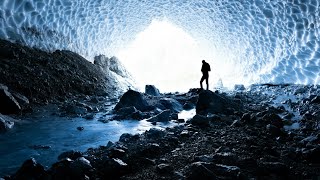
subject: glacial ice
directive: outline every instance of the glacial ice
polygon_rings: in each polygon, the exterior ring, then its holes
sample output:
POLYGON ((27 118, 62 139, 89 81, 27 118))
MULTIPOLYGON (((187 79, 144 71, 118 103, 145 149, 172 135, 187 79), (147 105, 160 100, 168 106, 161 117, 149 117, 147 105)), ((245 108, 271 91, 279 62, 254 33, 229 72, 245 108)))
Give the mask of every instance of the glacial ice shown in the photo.
POLYGON ((203 49, 208 49, 211 53, 212 64, 219 67, 224 66, 220 73, 223 83, 245 84, 269 82, 284 83, 319 84, 320 60, 320 17, 320 1, 316 0, 219 0, 215 1, 207 0, 203 1, 193 0, 184 1, 172 0, 124 0, 120 1, 116 0, 0 0, 0 38, 36 47, 50 51, 57 49, 66 49, 74 51, 92 60, 95 55, 104 54, 108 56, 117 55, 118 50, 124 49, 126 44, 132 42, 137 34, 147 28, 153 20, 166 20, 179 27, 196 39, 203 49))

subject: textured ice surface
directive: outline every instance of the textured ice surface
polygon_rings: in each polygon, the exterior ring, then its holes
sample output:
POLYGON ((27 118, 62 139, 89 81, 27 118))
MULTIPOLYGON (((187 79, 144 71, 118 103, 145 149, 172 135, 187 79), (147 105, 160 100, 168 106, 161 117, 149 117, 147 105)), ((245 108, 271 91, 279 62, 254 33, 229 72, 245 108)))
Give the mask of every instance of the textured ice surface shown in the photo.
POLYGON ((98 54, 114 55, 128 43, 134 40, 135 36, 149 26, 152 20, 166 20, 181 28, 201 44, 201 48, 210 50, 211 54, 212 64, 220 68, 223 84, 234 83, 272 82, 279 83, 319 83, 320 33, 319 0, 206 0, 202 1, 196 0, 181 1, 177 0, 62 0, 0 0, 0 37, 34 46, 47 50, 62 49, 67 49, 75 51, 87 57, 92 57, 98 54))

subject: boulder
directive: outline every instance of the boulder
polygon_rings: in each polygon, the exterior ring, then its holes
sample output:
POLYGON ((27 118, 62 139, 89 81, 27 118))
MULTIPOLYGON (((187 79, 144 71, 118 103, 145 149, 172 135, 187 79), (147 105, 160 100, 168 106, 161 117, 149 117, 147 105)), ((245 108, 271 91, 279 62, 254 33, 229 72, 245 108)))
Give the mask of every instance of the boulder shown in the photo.
POLYGON ((14 124, 14 119, 11 118, 7 116, 0 114, 0 133, 5 132, 10 129, 13 128, 14 124))
POLYGON ((8 87, 1 84, 0 85, 0 113, 7 114, 11 114, 19 112, 21 109, 20 105, 10 92, 8 91, 8 87))
POLYGON ((167 122, 171 120, 170 115, 171 115, 171 111, 169 110, 165 110, 155 116, 148 119, 147 120, 147 121, 152 122, 167 122))
POLYGON ((114 109, 116 111, 117 111, 122 108, 127 107, 134 106, 137 110, 144 111, 148 110, 149 108, 148 104, 146 100, 142 94, 136 91, 132 90, 128 90, 127 92, 123 94, 123 95, 120 99, 120 100, 116 105, 114 109))
POLYGON ((37 163, 35 159, 33 158, 26 160, 16 173, 12 176, 12 179, 47 179, 48 177, 48 175, 44 168, 41 164, 37 163))
POLYGON ((202 115, 196 114, 193 118, 188 121, 190 123, 193 125, 200 126, 210 126, 210 118, 207 117, 202 115))
POLYGON ((193 163, 186 168, 186 173, 185 171, 186 177, 186 179, 191 179, 189 180, 198 179, 218 179, 218 178, 213 171, 212 171, 206 166, 212 166, 212 164, 210 163, 198 162, 194 162, 196 163, 193 163))
POLYGON ((241 108, 240 104, 238 104, 226 97, 218 94, 209 90, 203 90, 199 95, 198 101, 196 105, 196 113, 201 115, 205 115, 209 113, 216 114, 221 113, 225 113, 231 110, 229 109, 232 108, 235 110, 239 111, 241 108))
POLYGON ((153 85, 146 85, 145 88, 145 93, 153 96, 160 96, 160 91, 153 85))
POLYGON ((170 98, 161 98, 163 99, 159 99, 161 100, 159 101, 162 106, 166 109, 169 109, 175 112, 179 112, 183 110, 182 106, 177 100, 170 98))
POLYGON ((237 91, 244 91, 245 89, 244 85, 242 84, 237 84, 234 86, 234 90, 237 91))

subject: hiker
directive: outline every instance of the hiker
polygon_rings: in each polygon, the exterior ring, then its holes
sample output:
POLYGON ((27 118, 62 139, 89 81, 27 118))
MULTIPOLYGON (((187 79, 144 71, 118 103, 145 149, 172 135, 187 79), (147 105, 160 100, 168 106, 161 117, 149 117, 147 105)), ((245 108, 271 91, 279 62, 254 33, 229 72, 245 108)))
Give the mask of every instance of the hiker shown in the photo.
POLYGON ((200 82, 201 89, 203 89, 202 83, 205 79, 206 81, 207 88, 206 88, 208 91, 209 87, 208 81, 209 75, 209 71, 211 71, 210 66, 205 60, 202 60, 202 69, 201 67, 202 74, 203 74, 201 79, 200 82))

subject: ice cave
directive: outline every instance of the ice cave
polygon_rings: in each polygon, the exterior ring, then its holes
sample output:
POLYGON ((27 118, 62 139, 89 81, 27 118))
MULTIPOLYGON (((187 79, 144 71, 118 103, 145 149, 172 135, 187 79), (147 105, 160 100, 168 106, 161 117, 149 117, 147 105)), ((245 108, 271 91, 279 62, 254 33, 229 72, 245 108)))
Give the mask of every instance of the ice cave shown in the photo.
POLYGON ((206 59, 213 67, 210 81, 215 85, 220 79, 225 86, 233 87, 234 84, 275 83, 319 84, 319 60, 320 56, 319 37, 320 33, 319 10, 319 0, 252 0, 182 1, 166 0, 162 1, 146 0, 126 0, 122 1, 110 0, 1 0, 0 5, 0 38, 51 51, 58 49, 66 49, 74 51, 92 61, 94 56, 101 54, 118 57, 141 84, 153 83, 166 92, 185 89, 194 86, 198 86, 199 72, 202 59, 206 59))
POLYGON ((0 179, 168 179, 319 179, 320 175, 320 0, 81 0, 0 0, 0 179), (209 89, 200 88, 201 69, 203 60, 210 64, 209 89))

